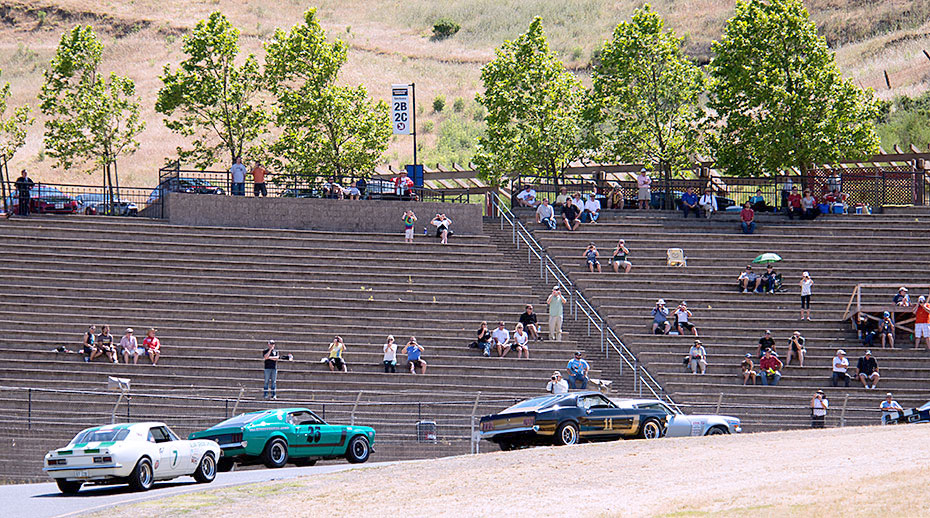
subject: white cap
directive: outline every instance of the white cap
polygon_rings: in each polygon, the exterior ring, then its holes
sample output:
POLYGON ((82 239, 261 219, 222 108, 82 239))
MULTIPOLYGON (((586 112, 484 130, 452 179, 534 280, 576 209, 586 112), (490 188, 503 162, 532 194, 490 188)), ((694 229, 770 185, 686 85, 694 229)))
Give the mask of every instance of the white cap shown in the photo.
POLYGON ((666 303, 663 298, 662 300, 661 297, 659 300, 658 298, 657 304, 661 304, 664 305, 666 303))
POLYGON ((839 355, 844 355, 847 353, 844 350, 840 349, 838 349, 836 354, 839 355))
POLYGON ((802 274, 802 276, 807 277, 809 277, 809 272, 807 271, 803 271, 802 274))

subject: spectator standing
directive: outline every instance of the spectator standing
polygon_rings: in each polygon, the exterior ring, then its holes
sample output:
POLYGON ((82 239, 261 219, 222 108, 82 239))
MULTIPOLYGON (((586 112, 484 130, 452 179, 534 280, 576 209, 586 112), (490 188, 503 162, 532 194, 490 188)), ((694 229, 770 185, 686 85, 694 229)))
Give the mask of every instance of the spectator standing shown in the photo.
POLYGON ((245 196, 245 178, 247 171, 246 166, 242 164, 242 158, 237 156, 234 161, 234 163, 230 169, 230 173, 232 178, 232 195, 237 196, 245 196))
POLYGON ((529 185, 525 185, 523 189, 516 196, 518 206, 525 207, 535 207, 539 204, 536 199, 537 192, 529 185))
POLYGON ((879 370, 877 361, 872 355, 871 350, 866 350, 863 356, 859 358, 856 367, 857 371, 856 378, 862 383, 864 388, 869 389, 875 389, 880 378, 879 370))
POLYGON ((517 354, 518 359, 522 357, 529 359, 529 355, 528 344, 529 338, 528 334, 524 331, 524 327, 522 323, 517 323, 513 335, 513 344, 512 348, 517 354))
POLYGON ((765 330, 763 336, 759 339, 758 346, 758 357, 762 358, 765 350, 770 350, 774 352, 776 350, 775 345, 775 341, 771 334, 770 330, 765 330))
POLYGON ((267 348, 263 350, 264 372, 264 376, 263 399, 269 399, 276 400, 276 391, 277 363, 279 359, 279 354, 276 348, 275 340, 269 340, 267 344, 267 348))
POLYGON ((404 224, 405 232, 405 243, 413 243, 414 237, 414 229, 417 218, 413 210, 408 210, 404 212, 402 219, 404 224))
POLYGON ((880 403, 880 409, 882 412, 882 421, 883 425, 887 419, 899 412, 903 413, 904 409, 897 401, 893 399, 893 394, 890 392, 886 394, 885 400, 880 403))
POLYGON ((555 230, 557 225, 555 220, 553 207, 549 203, 547 199, 543 198, 536 210, 535 216, 537 224, 543 224, 550 230, 555 230))
POLYGON ((844 350, 839 349, 832 361, 832 368, 831 385, 836 388, 840 382, 844 383, 845 387, 849 387, 849 377, 847 373, 849 363, 844 350))
POLYGON ((652 330, 653 334, 668 334, 670 330, 670 324, 668 321, 668 316, 669 312, 665 305, 664 299, 658 299, 655 306, 651 312, 654 319, 652 326, 652 330), (656 332, 661 329, 661 333, 656 332))
POLYGON ((267 198, 267 191, 265 177, 268 171, 257 160, 251 172, 253 180, 253 193, 255 197, 263 196, 267 198))
POLYGON ((588 378, 588 374, 590 367, 588 363, 582 358, 583 354, 581 351, 576 351, 573 359, 568 362, 567 367, 569 374, 569 384, 571 388, 583 390, 586 389, 588 378))
POLYGON ((83 359, 86 364, 94 358, 95 344, 96 337, 94 333, 96 329, 94 325, 90 325, 84 335, 83 340, 83 359))
POLYGON ((799 281, 801 300, 801 306, 800 319, 804 320, 805 310, 807 316, 806 320, 811 321, 811 311, 810 307, 812 291, 812 287, 814 283, 807 271, 803 271, 801 280, 799 281))
POLYGON ((482 321, 477 332, 477 342, 478 348, 482 350, 485 357, 490 357, 490 351, 493 345, 492 333, 488 330, 488 325, 486 321, 482 321))
POLYGON ((602 273, 601 266, 598 259, 599 257, 599 253, 596 248, 595 244, 592 241, 587 247, 583 255, 585 259, 590 272, 593 273, 596 269, 598 273, 602 273))
POLYGON ((918 303, 913 309, 915 316, 915 349, 919 349, 922 339, 924 339, 928 350, 930 350, 930 304, 923 295, 918 298, 918 303))
POLYGON ((754 369, 754 364, 752 360, 752 354, 746 352, 745 356, 740 365, 743 381, 743 385, 755 385, 755 382, 757 375, 754 369))
POLYGON ((388 335, 386 342, 383 347, 383 365, 385 373, 396 373, 396 366, 397 362, 396 360, 397 346, 393 335, 388 335))
POLYGON ((570 231, 577 230, 580 225, 580 220, 578 219, 580 214, 578 207, 574 204, 570 198, 562 205, 562 214, 565 227, 570 231))
POLYGON ((822 390, 818 390, 815 394, 811 401, 811 416, 812 428, 825 428, 825 419, 829 406, 829 402, 822 390))
POLYGON ((698 336, 698 329, 690 321, 692 314, 687 306, 686 301, 682 301, 676 309, 673 314, 676 318, 676 327, 679 334, 684 335, 686 330, 691 331, 694 336, 698 336))
POLYGON ((415 370, 416 366, 421 368, 420 374, 425 374, 426 372, 427 365, 426 361, 422 359, 423 346, 417 343, 416 338, 412 336, 405 347, 405 352, 407 356, 409 370, 411 374, 416 374, 415 370))
POLYGON ((770 385, 774 386, 777 385, 782 376, 780 371, 784 364, 777 358, 769 348, 764 353, 763 357, 760 361, 760 371, 759 376, 764 386, 770 385))
POLYGON ((703 194, 699 200, 699 205, 704 212, 707 219, 711 218, 713 214, 718 211, 718 204, 715 196, 710 188, 706 188, 703 194))
POLYGON ((857 328, 858 336, 863 346, 869 347, 873 346, 875 336, 877 335, 877 327, 876 322, 862 314, 860 314, 857 320, 857 328))
POLYGON ((569 389, 568 384, 564 379, 563 381, 560 371, 554 371, 546 387, 547 392, 554 394, 558 394, 567 393, 569 389))
POLYGON ((97 337, 95 345, 95 355, 92 355, 92 361, 95 357, 106 356, 109 361, 113 363, 118 363, 118 356, 114 342, 114 338, 110 333, 110 325, 104 325, 100 333, 97 337))
POLYGON ((802 207, 802 196, 799 194, 797 186, 791 186, 791 193, 787 196, 786 212, 790 220, 795 217, 801 218, 804 213, 802 207))
POLYGON ((754 220, 754 212, 749 201, 747 201, 740 213, 741 223, 741 229, 744 234, 753 234, 756 227, 754 220))
POLYGON ((156 336, 156 329, 150 328, 147 332, 146 338, 144 339, 142 345, 146 355, 148 356, 153 366, 157 366, 158 361, 160 357, 160 342, 156 336))
POLYGON ((562 327, 564 304, 568 301, 561 293, 558 285, 553 287, 552 292, 547 299, 547 303, 549 312, 549 334, 550 340, 561 341, 562 337, 562 327))
POLYGON ((14 184, 18 197, 18 214, 21 216, 28 216, 30 212, 31 196, 30 192, 34 187, 35 183, 28 176, 27 170, 23 169, 20 176, 14 184))
POLYGON ((347 366, 343 356, 346 349, 343 339, 339 336, 335 336, 334 339, 328 347, 328 351, 329 355, 326 361, 331 372, 347 372, 347 366))
POLYGON ((525 312, 519 316, 518 320, 524 327, 531 340, 539 341, 542 339, 538 329, 538 321, 532 304, 527 304, 525 308, 525 312))
POLYGON ((632 265, 628 258, 630 252, 625 245, 625 240, 620 239, 613 253, 611 261, 615 273, 619 273, 619 269, 622 265, 625 273, 629 273, 631 269, 632 265))
POLYGON ((700 209, 698 204, 699 196, 694 193, 694 187, 688 187, 683 195, 681 200, 680 209, 683 213, 683 217, 686 218, 690 212, 694 212, 696 217, 700 217, 700 209))
POLYGON ((775 292, 777 281, 777 274, 775 270, 773 265, 770 263, 766 265, 766 270, 763 274, 761 280, 761 285, 763 292, 767 292, 770 294, 774 294, 775 292))
POLYGON ((707 364, 706 359, 706 352, 701 341, 696 339, 689 351, 689 366, 693 375, 698 373, 699 369, 701 376, 705 374, 707 364))
POLYGON ((898 292, 893 298, 893 302, 895 306, 908 307, 911 305, 907 288, 902 286, 898 291, 898 292))
POLYGON ((883 320, 879 323, 878 332, 881 338, 882 348, 886 348, 886 339, 889 344, 890 349, 894 349, 894 345, 895 325, 891 319, 889 311, 885 311, 883 314, 883 320))
POLYGON ((595 199, 593 195, 588 195, 584 203, 583 214, 582 212, 581 218, 582 222, 596 223, 599 217, 599 212, 601 209, 601 204, 599 200, 595 199))
POLYGON ((793 335, 789 338, 787 349, 788 348, 787 358, 785 364, 790 365, 793 356, 797 357, 799 362, 799 366, 803 368, 804 357, 806 350, 805 345, 807 340, 801 335, 800 331, 794 331, 793 335))
POLYGON ((651 186, 652 180, 647 174, 646 168, 642 168, 636 178, 638 191, 637 196, 638 203, 641 210, 648 210, 651 199, 651 186))
POLYGON ((746 293, 748 292, 757 293, 761 285, 761 277, 754 273, 751 265, 747 265, 744 271, 739 275, 738 280, 741 289, 741 293, 746 293))
POLYGON ((510 332, 506 329, 504 321, 500 321, 497 328, 491 335, 492 341, 500 357, 504 356, 511 350, 510 339, 510 332))
POLYGON ((133 333, 133 328, 127 328, 124 335, 120 341, 120 346, 125 364, 129 364, 129 359, 131 356, 133 360, 133 364, 137 364, 140 353, 137 340, 133 333))
POLYGON ((435 218, 430 223, 436 227, 436 237, 441 238, 441 243, 445 245, 448 243, 448 237, 454 234, 451 229, 452 219, 447 218, 445 214, 437 214, 435 218))

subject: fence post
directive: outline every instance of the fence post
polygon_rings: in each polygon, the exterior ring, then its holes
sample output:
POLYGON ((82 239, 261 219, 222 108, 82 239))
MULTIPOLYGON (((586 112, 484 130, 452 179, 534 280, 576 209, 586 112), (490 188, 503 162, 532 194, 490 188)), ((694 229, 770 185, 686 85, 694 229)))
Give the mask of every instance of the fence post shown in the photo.
POLYGON ((477 435, 475 428, 476 411, 480 398, 481 392, 478 390, 472 410, 470 422, 471 426, 471 453, 476 454, 478 453, 480 440, 477 435))
POLYGON ((229 408, 228 406, 229 400, 227 399, 224 400, 225 406, 224 410, 225 418, 229 419, 229 408))
POLYGON ((719 415, 720 411, 720 409, 724 395, 723 393, 720 393, 717 403, 715 413, 719 415))
POLYGON ((31 429, 31 424, 32 402, 32 388, 28 388, 28 412, 27 425, 27 429, 31 429))
POLYGON ((844 402, 841 411, 840 427, 845 427, 846 421, 846 413, 849 396, 848 392, 844 398, 844 402))
POLYGON ((359 391, 358 395, 352 410, 350 417, 350 424, 354 426, 356 409, 362 396, 363 391, 359 391))

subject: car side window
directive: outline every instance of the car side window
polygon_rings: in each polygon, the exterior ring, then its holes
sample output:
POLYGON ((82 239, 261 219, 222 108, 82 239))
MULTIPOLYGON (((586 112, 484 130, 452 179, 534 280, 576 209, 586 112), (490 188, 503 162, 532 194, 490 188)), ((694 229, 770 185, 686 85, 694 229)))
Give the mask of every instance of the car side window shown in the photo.
POLYGON ((148 441, 158 443, 169 442, 172 440, 170 436, 168 431, 163 427, 154 427, 149 430, 148 441))
POLYGON ((299 412, 294 412, 288 415, 287 420, 290 424, 297 426, 322 424, 322 422, 312 413, 305 411, 297 411, 299 412))

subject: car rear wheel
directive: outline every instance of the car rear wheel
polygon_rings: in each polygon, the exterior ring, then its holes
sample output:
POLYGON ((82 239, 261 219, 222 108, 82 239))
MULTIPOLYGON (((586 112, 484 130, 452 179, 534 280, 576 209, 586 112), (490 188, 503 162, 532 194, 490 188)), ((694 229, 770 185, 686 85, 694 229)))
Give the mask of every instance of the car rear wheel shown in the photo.
POLYGON ((129 477, 129 486, 136 491, 147 491, 154 485, 154 475, 151 461, 147 458, 144 458, 139 460, 129 477))
POLYGON ((67 494, 77 494, 80 490, 83 483, 79 481, 69 481, 62 479, 56 479, 57 486, 62 493, 67 494))
POLYGON ((724 429, 723 428, 718 426, 714 426, 707 431, 705 435, 722 435, 729 434, 729 431, 724 429))
POLYGON ((233 471, 235 466, 235 462, 231 458, 221 457, 217 463, 217 472, 228 472, 233 471))
POLYGON ((504 441, 506 442, 500 442, 499 445, 501 450, 504 451, 510 451, 515 449, 515 445, 513 443, 504 441))
POLYGON ((556 432, 555 441, 557 445, 572 445, 578 443, 579 437, 578 429, 577 425, 571 422, 561 423, 556 432))
POLYGON ((193 475, 194 479, 199 483, 210 483, 215 479, 217 471, 215 458, 212 452, 205 453, 193 475))
POLYGON ((346 453, 347 460, 351 463, 363 463, 368 460, 371 451, 369 443, 367 438, 359 435, 352 438, 352 439, 349 443, 346 453))
POLYGON ((641 439, 656 439, 661 437, 662 433, 662 429, 659 423, 656 419, 647 419, 643 424, 639 434, 641 439))
POLYGON ((288 457, 288 450, 286 442, 280 438, 275 438, 268 442, 262 454, 262 460, 266 467, 271 468, 281 468, 287 463, 288 457))

